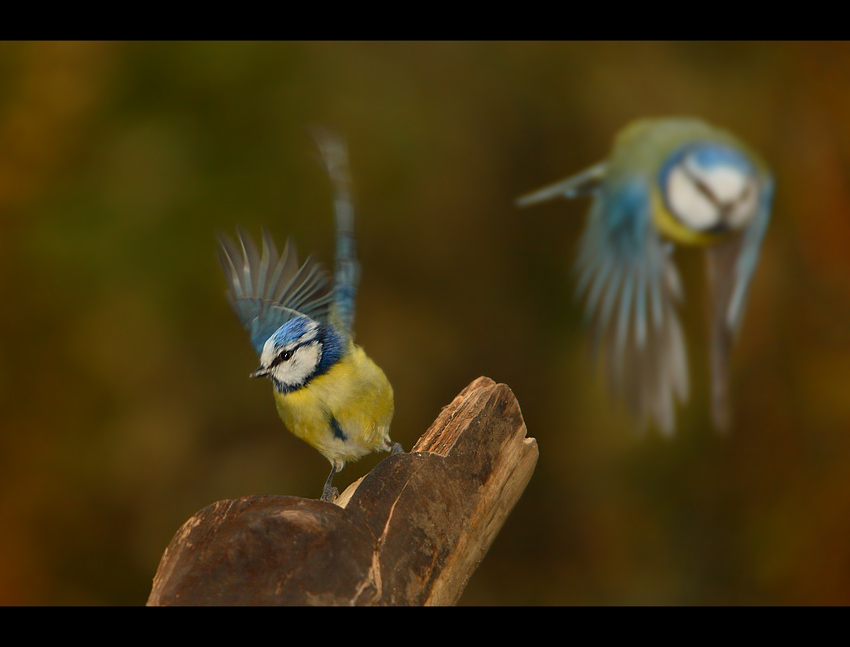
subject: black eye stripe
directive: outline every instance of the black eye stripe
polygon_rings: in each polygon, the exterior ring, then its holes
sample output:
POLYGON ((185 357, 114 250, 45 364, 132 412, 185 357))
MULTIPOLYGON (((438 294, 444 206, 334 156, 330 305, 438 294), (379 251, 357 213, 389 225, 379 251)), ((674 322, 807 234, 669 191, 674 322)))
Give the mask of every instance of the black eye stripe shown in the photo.
POLYGON ((694 184, 700 193, 702 193, 712 204, 714 206, 720 210, 723 210, 723 206, 706 184, 699 179, 692 171, 687 164, 683 164, 682 167, 685 174, 694 184))
POLYGON ((744 201, 748 199, 755 189, 754 183, 751 179, 747 184, 744 190, 738 198, 733 201, 733 206, 743 203, 744 201))
POLYGON ((292 356, 294 352, 294 348, 283 352, 277 355, 270 364, 268 368, 272 368, 283 362, 289 360, 292 356))
POLYGON ((315 338, 302 343, 290 349, 284 351, 280 353, 273 359, 268 368, 270 369, 283 362, 287 361, 292 358, 296 350, 304 346, 316 343, 315 338))

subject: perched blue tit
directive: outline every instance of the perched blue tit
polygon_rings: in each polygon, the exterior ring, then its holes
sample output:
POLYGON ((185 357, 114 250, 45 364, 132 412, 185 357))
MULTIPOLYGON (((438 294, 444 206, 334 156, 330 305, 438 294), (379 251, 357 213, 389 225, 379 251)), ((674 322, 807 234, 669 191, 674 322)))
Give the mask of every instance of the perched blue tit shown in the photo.
POLYGON ((730 347, 740 327, 749 288, 769 221, 773 192, 773 176, 756 154, 732 134, 692 118, 670 118, 635 121, 618 134, 609 159, 569 178, 520 198, 517 204, 525 206, 559 196, 569 197, 594 196, 580 246, 576 267, 578 295, 584 299, 585 318, 612 390, 636 413, 642 425, 652 419, 667 436, 675 429, 675 400, 687 401, 689 386, 686 350, 676 308, 683 295, 673 256, 675 245, 701 247, 705 251, 711 297, 712 418, 719 431, 729 428, 727 372, 730 347))
POLYGON ((289 240, 280 256, 268 232, 262 232, 262 254, 247 233, 238 231, 238 244, 226 236, 220 236, 219 258, 230 288, 227 297, 259 356, 260 366, 250 377, 267 377, 271 381, 278 413, 288 430, 318 450, 332 464, 321 499, 333 502, 338 492, 332 485, 333 476, 348 463, 376 451, 401 452, 401 445, 390 443, 389 430, 394 411, 393 390, 385 374, 353 340, 353 325, 359 266, 356 258, 346 145, 326 132, 316 135, 334 189, 337 243, 334 286, 326 272, 310 258, 299 266, 296 250, 289 240))

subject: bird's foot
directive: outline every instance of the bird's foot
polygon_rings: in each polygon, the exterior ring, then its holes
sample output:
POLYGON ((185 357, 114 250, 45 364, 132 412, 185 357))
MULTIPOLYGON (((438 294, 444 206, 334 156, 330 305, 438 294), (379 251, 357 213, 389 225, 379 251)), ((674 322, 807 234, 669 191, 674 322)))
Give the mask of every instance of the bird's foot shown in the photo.
POLYGON ((326 485, 321 496, 321 500, 332 503, 339 495, 338 489, 334 486, 326 485))
POLYGON ((392 456, 393 455, 404 453, 404 449, 400 443, 397 442, 393 444, 393 445, 390 452, 392 456))

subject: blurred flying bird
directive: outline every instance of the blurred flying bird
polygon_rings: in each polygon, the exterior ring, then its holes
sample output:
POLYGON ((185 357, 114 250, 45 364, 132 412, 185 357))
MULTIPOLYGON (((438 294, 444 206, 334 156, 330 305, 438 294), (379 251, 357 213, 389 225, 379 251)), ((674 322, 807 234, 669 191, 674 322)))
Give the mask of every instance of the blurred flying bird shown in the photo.
POLYGON ((288 430, 317 449, 332 464, 321 499, 331 502, 337 495, 332 479, 347 463, 375 451, 401 452, 401 446, 390 442, 389 429, 394 410, 393 390, 383 371, 353 341, 353 324, 359 272, 353 228, 354 220, 346 144, 326 131, 317 131, 316 138, 335 193, 334 205, 337 237, 334 285, 322 267, 309 258, 299 267, 295 247, 288 241, 280 256, 268 231, 262 231, 262 254, 247 233, 238 229, 237 242, 225 235, 219 235, 219 258, 230 288, 227 297, 259 356, 260 367, 250 376, 270 378, 278 413, 288 430))
POLYGON ((702 247, 706 256, 712 308, 711 338, 712 416, 718 430, 726 430, 730 423, 727 388, 728 361, 733 340, 739 331, 750 285, 770 216, 773 192, 773 176, 757 155, 733 135, 693 118, 638 120, 618 133, 610 158, 580 173, 518 199, 520 207, 557 197, 594 196, 581 242, 576 267, 578 295, 584 298, 585 320, 591 329, 594 351, 601 355, 607 379, 616 396, 624 400, 643 424, 652 419, 667 436, 675 429, 675 400, 686 401, 689 383, 685 344, 675 305, 683 297, 679 276, 672 257, 675 245, 702 247))

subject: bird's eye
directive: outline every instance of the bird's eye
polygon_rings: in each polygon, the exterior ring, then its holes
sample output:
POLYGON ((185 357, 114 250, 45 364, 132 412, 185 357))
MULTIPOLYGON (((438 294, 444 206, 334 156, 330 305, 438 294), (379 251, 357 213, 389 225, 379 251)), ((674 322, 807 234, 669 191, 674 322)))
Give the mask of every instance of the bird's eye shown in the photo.
POLYGON ((293 350, 287 350, 278 354, 272 361, 268 368, 270 369, 275 367, 291 358, 294 352, 293 350))

